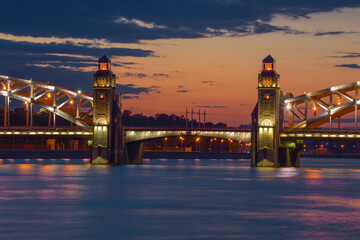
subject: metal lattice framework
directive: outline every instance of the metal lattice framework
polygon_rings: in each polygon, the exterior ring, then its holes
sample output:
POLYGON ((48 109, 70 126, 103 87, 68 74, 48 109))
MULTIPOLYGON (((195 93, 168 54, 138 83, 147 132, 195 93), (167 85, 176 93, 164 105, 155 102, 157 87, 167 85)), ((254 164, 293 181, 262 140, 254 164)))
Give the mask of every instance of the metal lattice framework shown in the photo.
POLYGON ((33 106, 36 106, 46 110, 53 115, 53 126, 56 127, 56 116, 59 116, 84 129, 89 130, 91 129, 93 123, 92 118, 88 116, 92 111, 93 99, 92 95, 71 89, 46 83, 30 80, 32 79, 23 79, 0 75, 0 95, 5 96, 5 105, 4 122, 7 127, 10 121, 9 108, 10 110, 10 98, 24 102, 27 106, 27 110, 30 110, 30 126, 33 127, 33 106))
POLYGON ((289 130, 297 131, 297 129, 314 129, 326 123, 330 123, 330 130, 332 127, 332 122, 334 119, 338 119, 338 128, 340 128, 340 118, 348 113, 355 112, 354 116, 355 128, 357 130, 357 113, 360 102, 358 95, 358 90, 360 85, 360 81, 352 83, 338 86, 325 89, 311 93, 305 93, 302 95, 296 97, 292 97, 285 100, 285 104, 286 108, 289 112, 289 130), (300 123, 294 126, 294 118, 295 116, 300 123), (310 104, 311 109, 309 112, 309 105, 310 104))

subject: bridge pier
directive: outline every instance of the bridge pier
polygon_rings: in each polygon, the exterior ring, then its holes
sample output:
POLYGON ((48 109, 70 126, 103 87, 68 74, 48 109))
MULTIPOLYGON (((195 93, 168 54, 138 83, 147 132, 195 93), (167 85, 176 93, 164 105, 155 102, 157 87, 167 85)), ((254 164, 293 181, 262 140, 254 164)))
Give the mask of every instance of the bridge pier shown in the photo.
POLYGON ((294 140, 292 141, 286 141, 282 142, 282 145, 280 145, 279 150, 279 160, 278 158, 279 167, 300 167, 300 152, 303 148, 303 140, 294 140))
POLYGON ((143 162, 143 151, 144 147, 142 142, 128 142, 130 143, 126 143, 127 157, 127 162, 130 164, 142 164, 143 162))

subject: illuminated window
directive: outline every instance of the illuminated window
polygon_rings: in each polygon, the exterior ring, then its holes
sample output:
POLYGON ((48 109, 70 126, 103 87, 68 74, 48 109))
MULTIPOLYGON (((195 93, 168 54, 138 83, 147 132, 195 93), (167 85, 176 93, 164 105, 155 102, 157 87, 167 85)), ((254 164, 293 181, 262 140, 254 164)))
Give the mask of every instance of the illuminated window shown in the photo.
POLYGON ((273 70, 273 63, 264 63, 264 70, 269 71, 273 70))
POLYGON ((99 70, 105 71, 109 70, 108 67, 108 63, 99 63, 99 70))
POLYGON ((272 79, 266 79, 266 77, 263 81, 263 86, 266 87, 271 87, 272 85, 272 79))

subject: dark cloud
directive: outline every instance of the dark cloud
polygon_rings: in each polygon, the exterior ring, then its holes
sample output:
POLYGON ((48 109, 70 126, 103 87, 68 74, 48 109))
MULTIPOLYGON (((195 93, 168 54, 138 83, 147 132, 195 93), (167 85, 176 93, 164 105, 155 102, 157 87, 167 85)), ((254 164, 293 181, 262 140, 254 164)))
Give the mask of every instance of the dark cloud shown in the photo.
POLYGON ((154 73, 153 76, 154 77, 162 77, 169 78, 169 74, 158 73, 154 73))
MULTIPOLYGON (((138 49, 116 48, 101 48, 93 47, 89 48, 82 46, 76 46, 71 43, 67 44, 61 44, 51 43, 47 44, 22 42, 15 42, 4 40, 0 40, 0 74, 26 78, 33 78, 34 80, 46 82, 50 81, 51 83, 71 88, 77 87, 78 88, 82 87, 84 91, 91 92, 92 72, 87 72, 91 66, 96 68, 98 58, 105 54, 109 57, 118 56, 145 57, 152 55, 153 51, 138 49)), ((120 67, 133 64, 130 62, 119 62, 113 61, 112 66, 120 67)))
POLYGON ((346 53, 340 52, 338 53, 343 55, 337 56, 329 56, 332 58, 360 58, 360 53, 356 52, 346 53))
POLYGON ((154 51, 140 49, 118 48, 113 47, 111 48, 105 48, 92 46, 92 47, 74 45, 73 43, 40 43, 20 42, 16 42, 5 40, 0 40, 0 51, 3 53, 15 53, 19 54, 23 53, 30 54, 73 54, 73 55, 77 54, 87 56, 93 56, 100 57, 105 54, 109 57, 116 56, 146 57, 152 55, 154 51))
POLYGON ((143 73, 133 73, 127 72, 123 74, 125 75, 123 76, 128 77, 134 77, 142 79, 143 78, 147 77, 147 75, 143 73))
POLYGON ((168 78, 169 76, 169 74, 157 73, 153 73, 155 74, 150 75, 143 73, 135 73, 127 72, 123 74, 126 77, 133 77, 141 79, 146 78, 150 78, 156 80, 157 80, 159 76, 160 78, 163 77, 168 78))
POLYGON ((352 32, 336 31, 330 31, 328 32, 317 32, 313 35, 315 36, 319 36, 330 35, 336 35, 347 34, 351 34, 356 32, 352 32))
POLYGON ((227 108, 227 106, 218 106, 214 105, 216 106, 203 105, 199 105, 195 107, 204 108, 227 108))
POLYGON ((238 34, 258 34, 277 31, 288 33, 298 33, 286 26, 273 26, 268 23, 277 13, 295 18, 308 16, 309 14, 336 10, 343 7, 360 7, 359 0, 335 1, 322 0, 284 1, 270 1, 262 0, 252 1, 234 0, 230 1, 210 0, 159 0, 155 1, 141 0, 132 0, 108 1, 104 4, 99 4, 99 1, 91 0, 83 0, 75 1, 66 0, 62 1, 21 1, 4 1, 1 9, 6 9, 0 16, 0 28, 2 32, 20 35, 38 36, 75 37, 79 38, 104 39, 115 42, 135 42, 145 39, 174 38, 197 38, 209 35, 238 34))
MULTIPOLYGON (((249 104, 239 104, 239 106, 245 107, 244 106, 250 106, 249 104)), ((251 106, 253 106, 251 105, 251 106)))
POLYGON ((356 64, 342 64, 334 66, 337 67, 350 68, 355 69, 360 69, 360 65, 356 64))
POLYGON ((144 93, 145 94, 154 93, 152 94, 157 94, 161 93, 160 88, 159 86, 142 87, 138 87, 134 84, 117 84, 117 87, 118 91, 125 95, 130 94, 134 94, 136 95, 144 93))
POLYGON ((214 85, 216 81, 203 81, 200 83, 207 84, 213 86, 214 85))
POLYGON ((189 92, 189 90, 177 90, 178 93, 185 93, 189 92))
POLYGON ((123 94, 122 99, 139 99, 139 96, 138 96, 134 95, 136 96, 132 95, 133 96, 128 95, 124 95, 123 94))

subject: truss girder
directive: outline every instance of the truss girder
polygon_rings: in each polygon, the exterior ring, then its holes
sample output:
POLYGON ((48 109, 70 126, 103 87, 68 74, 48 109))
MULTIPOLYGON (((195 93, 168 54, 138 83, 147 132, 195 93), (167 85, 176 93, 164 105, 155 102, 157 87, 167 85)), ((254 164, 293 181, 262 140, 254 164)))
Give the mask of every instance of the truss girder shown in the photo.
POLYGON ((40 107, 81 127, 88 130, 92 128, 92 119, 88 116, 92 111, 92 107, 85 110, 85 113, 80 113, 80 108, 90 102, 93 106, 93 100, 92 95, 71 89, 59 86, 27 79, 17 78, 8 76, 0 75, 0 83, 4 86, 0 91, 0 95, 22 101, 32 105, 40 107), (64 106, 71 101, 73 101, 74 107, 71 108, 64 106), (51 97, 45 98, 47 94, 51 94, 51 97), (59 100, 65 97, 68 97, 64 100, 59 100), (25 89, 25 92, 20 92, 25 89))
POLYGON ((315 128, 327 122, 331 122, 332 119, 338 118, 353 111, 356 111, 357 107, 360 103, 357 92, 360 85, 360 81, 351 83, 324 89, 310 93, 305 93, 299 96, 291 98, 285 100, 285 106, 291 106, 287 109, 292 112, 301 122, 292 129, 308 128, 310 129, 315 128), (312 102, 314 106, 318 106, 324 109, 325 111, 321 113, 316 115, 316 108, 314 108, 314 116, 310 117, 307 116, 307 102, 312 102), (301 104, 305 104, 305 114, 304 118, 301 118, 296 114, 292 106, 296 106, 297 110, 300 111, 297 106, 301 104), (344 103, 338 102, 339 105, 334 104, 332 98, 333 95, 337 95, 339 101, 341 96, 342 97, 350 102, 344 103), (326 102, 322 99, 327 97, 331 98, 329 104, 325 103, 326 102), (347 93, 353 91, 355 96, 353 97, 347 93))

